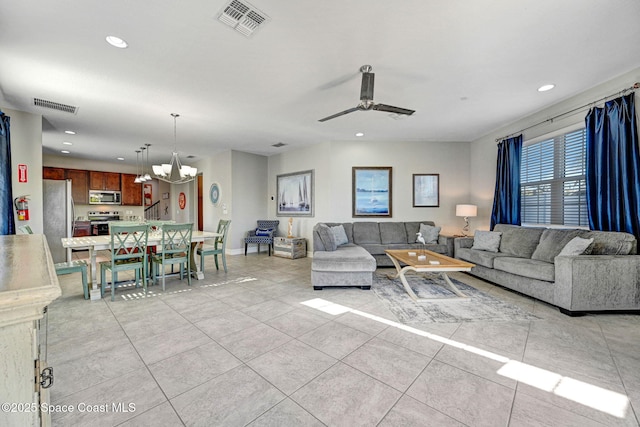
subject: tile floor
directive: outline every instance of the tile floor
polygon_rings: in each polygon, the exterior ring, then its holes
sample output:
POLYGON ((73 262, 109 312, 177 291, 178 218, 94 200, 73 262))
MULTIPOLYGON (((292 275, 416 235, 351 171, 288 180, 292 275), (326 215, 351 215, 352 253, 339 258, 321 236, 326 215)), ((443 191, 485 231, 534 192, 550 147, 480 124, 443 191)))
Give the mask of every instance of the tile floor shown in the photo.
POLYGON ((60 276, 63 295, 49 307, 48 359, 56 374, 50 397, 54 405, 72 405, 74 412, 53 413, 53 426, 323 426, 637 426, 640 407, 640 315, 593 315, 571 319, 550 306, 513 293, 459 272, 454 277, 534 313, 540 320, 517 322, 432 323, 403 328, 372 291, 353 289, 328 289, 313 292, 310 283, 310 258, 291 260, 257 254, 228 256, 229 274, 217 271, 208 258, 205 279, 188 287, 176 279, 168 280, 166 293, 157 286, 150 288, 150 296, 142 299, 135 288, 118 291, 115 303, 108 298, 93 303, 83 299, 79 275, 60 276), (357 310, 332 314, 300 303, 318 298, 357 310))

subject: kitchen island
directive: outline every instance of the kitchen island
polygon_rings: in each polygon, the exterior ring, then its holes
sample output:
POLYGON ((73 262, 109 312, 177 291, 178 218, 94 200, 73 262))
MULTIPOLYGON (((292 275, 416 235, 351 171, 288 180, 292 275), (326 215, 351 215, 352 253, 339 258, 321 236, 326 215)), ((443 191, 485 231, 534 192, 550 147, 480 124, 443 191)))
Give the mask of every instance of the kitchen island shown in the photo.
POLYGON ((48 404, 48 390, 40 385, 41 380, 46 386, 49 381, 40 375, 46 366, 46 349, 40 345, 47 342, 40 334, 46 334, 46 328, 40 328, 47 306, 61 295, 61 291, 45 235, 21 235, 0 236, 0 327, 0 371, 3 375, 0 384, 0 399, 4 409, 0 413, 0 426, 30 426, 49 425, 49 414, 40 412, 41 404, 48 404))

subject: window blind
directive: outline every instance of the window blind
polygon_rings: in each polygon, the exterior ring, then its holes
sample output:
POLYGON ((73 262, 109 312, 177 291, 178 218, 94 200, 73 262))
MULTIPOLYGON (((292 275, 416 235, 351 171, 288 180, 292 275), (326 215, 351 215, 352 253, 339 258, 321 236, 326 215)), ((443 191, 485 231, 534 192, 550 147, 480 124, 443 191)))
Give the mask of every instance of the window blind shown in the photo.
POLYGON ((523 223, 530 223, 556 225, 589 226, 586 210, 585 165, 586 131, 585 128, 558 135, 523 147, 521 162, 521 217, 523 223))

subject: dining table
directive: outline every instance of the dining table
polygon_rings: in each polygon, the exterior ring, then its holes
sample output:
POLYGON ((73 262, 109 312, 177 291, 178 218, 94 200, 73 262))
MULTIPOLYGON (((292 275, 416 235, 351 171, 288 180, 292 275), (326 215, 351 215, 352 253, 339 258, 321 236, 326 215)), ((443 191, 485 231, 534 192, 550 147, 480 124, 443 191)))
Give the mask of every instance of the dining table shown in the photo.
MULTIPOLYGON (((97 281, 97 251, 110 249, 111 241, 111 235, 100 235, 98 236, 91 236, 64 238, 61 239, 63 247, 73 249, 88 249, 90 261, 89 266, 90 271, 88 276, 90 291, 90 300, 97 300, 102 298, 101 291, 97 281)), ((194 255, 196 251, 197 246, 207 240, 222 237, 221 233, 206 231, 192 231, 192 244, 191 257, 190 261, 192 273, 195 279, 200 280, 204 279, 204 274, 199 268, 199 263, 196 263, 194 255)), ((162 236, 161 232, 148 233, 147 246, 156 246, 161 244, 162 236)))

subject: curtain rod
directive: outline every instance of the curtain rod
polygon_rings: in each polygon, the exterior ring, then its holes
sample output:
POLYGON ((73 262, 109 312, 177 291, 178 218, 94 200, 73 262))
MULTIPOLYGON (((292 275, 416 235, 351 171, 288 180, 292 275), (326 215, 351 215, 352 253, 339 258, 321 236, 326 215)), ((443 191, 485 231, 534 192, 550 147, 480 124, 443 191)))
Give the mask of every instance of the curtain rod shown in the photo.
POLYGON ((622 90, 616 93, 609 95, 597 100, 560 114, 548 119, 525 128, 517 132, 511 133, 501 138, 498 138, 494 141, 499 142, 510 137, 521 133, 525 131, 546 123, 555 121, 554 120, 564 116, 569 115, 590 106, 595 105, 610 98, 614 96, 621 95, 629 91, 640 88, 640 83, 636 82, 630 87, 622 90))

